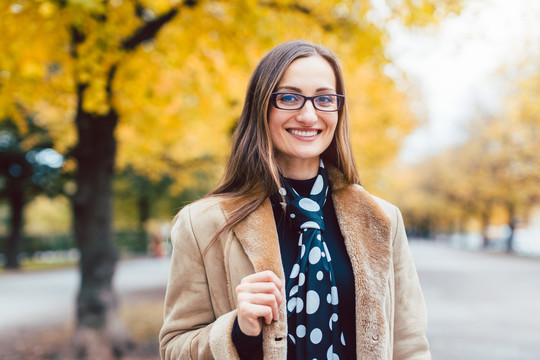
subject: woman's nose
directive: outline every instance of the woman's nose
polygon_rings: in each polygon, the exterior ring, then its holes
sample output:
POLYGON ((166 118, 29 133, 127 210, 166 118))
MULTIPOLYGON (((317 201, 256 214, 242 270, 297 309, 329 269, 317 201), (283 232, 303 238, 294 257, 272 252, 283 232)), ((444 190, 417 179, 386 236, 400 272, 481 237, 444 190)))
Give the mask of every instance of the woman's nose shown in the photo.
POLYGON ((311 125, 315 123, 316 123, 318 118, 316 109, 315 109, 311 100, 307 100, 309 101, 306 101, 303 107, 299 110, 299 114, 297 116, 297 121, 305 125, 311 125))

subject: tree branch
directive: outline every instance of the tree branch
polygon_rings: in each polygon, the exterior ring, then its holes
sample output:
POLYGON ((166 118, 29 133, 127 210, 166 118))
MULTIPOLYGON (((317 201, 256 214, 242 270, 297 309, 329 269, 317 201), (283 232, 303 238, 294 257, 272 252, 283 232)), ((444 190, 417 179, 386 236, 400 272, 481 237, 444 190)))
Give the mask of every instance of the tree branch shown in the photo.
POLYGON ((325 21, 319 16, 313 13, 312 9, 308 8, 308 7, 297 4, 292 4, 280 5, 273 1, 260 1, 259 4, 264 7, 268 7, 274 9, 285 8, 291 11, 300 13, 304 15, 313 17, 320 25, 325 31, 330 32, 334 29, 334 25, 329 22, 325 21))
POLYGON ((70 28, 70 54, 72 58, 77 58, 78 56, 77 46, 85 41, 86 37, 87 36, 74 25, 73 24, 70 28))
POLYGON ((112 89, 112 85, 114 77, 115 76, 118 64, 116 63, 111 66, 107 75, 106 90, 108 102, 112 109, 112 103, 111 105, 112 99, 112 94, 113 96, 112 89))
MULTIPOLYGON (((122 48, 126 51, 132 51, 143 42, 154 38, 161 28, 175 17, 178 13, 181 6, 192 8, 198 4, 198 0, 184 0, 182 4, 169 10, 169 11, 149 21, 147 21, 130 36, 122 42, 122 48)), ((143 8, 141 4, 137 1, 135 1, 135 8, 136 16, 142 19, 143 8)))
POLYGON ((280 5, 273 1, 260 1, 259 4, 264 7, 268 7, 276 9, 280 7, 285 7, 291 10, 295 11, 308 15, 312 14, 312 10, 304 6, 302 6, 298 4, 286 4, 280 5))
POLYGON ((133 51, 138 46, 145 41, 149 40, 155 37, 158 32, 161 28, 175 17, 179 11, 179 8, 174 8, 158 17, 152 20, 147 22, 136 30, 131 36, 125 39, 122 43, 122 48, 126 51, 133 51))

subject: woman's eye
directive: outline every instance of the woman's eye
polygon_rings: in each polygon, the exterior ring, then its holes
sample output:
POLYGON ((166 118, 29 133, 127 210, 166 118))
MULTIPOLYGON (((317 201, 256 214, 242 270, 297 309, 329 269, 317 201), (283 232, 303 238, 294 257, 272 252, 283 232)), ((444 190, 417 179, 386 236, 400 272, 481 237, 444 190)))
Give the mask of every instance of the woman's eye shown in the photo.
POLYGON ((298 97, 291 94, 283 94, 282 96, 278 98, 278 102, 279 101, 282 103, 286 103, 290 104, 291 103, 295 103, 299 101, 299 99, 298 97))
POLYGON ((328 106, 333 105, 336 101, 334 96, 320 96, 316 98, 317 103, 323 106, 328 106))

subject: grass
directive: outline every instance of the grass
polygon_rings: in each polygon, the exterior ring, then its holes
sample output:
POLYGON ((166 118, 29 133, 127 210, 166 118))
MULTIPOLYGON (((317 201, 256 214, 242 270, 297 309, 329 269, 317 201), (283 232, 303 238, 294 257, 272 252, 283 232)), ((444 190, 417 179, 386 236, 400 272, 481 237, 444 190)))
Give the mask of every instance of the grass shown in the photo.
POLYGON ((120 319, 128 328, 135 342, 144 342, 153 341, 157 342, 158 338, 158 334, 163 322, 163 316, 165 289, 161 292, 151 291, 140 293, 134 298, 127 300, 128 296, 124 296, 123 301, 121 298, 121 304, 125 304, 120 308, 119 315, 120 319))
POLYGON ((39 271, 51 270, 65 268, 69 268, 77 266, 77 261, 73 260, 74 261, 64 261, 46 262, 28 259, 23 261, 22 261, 21 265, 19 269, 10 269, 0 268, 0 275, 7 272, 20 271, 28 272, 39 271))
MULTIPOLYGON (((135 346, 122 360, 160 360, 159 353, 158 334, 162 324, 163 302, 165 289, 133 293, 121 296, 120 301, 119 317, 130 333, 135 346)), ((70 342, 73 329, 72 324, 61 324, 54 326, 45 326, 11 330, 5 333, 0 333, 0 359, 5 360, 58 360, 60 351, 70 342)))

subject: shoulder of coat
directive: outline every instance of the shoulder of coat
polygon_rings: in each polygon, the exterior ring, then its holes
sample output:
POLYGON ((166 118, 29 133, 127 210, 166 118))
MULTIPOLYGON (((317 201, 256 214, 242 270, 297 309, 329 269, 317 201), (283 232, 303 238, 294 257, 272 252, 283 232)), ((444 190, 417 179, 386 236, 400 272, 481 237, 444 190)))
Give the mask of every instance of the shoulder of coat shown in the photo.
POLYGON ((357 190, 363 193, 373 199, 378 206, 386 215, 393 223, 396 216, 397 207, 391 203, 387 201, 368 192, 363 186, 358 184, 354 184, 353 187, 357 190))
POLYGON ((219 197, 215 196, 208 196, 197 200, 183 207, 176 216, 176 220, 182 214, 189 216, 190 220, 193 224, 197 224, 201 222, 205 223, 214 222, 222 223, 225 220, 222 208, 222 204, 223 200, 219 197))
POLYGON ((200 213, 204 212, 204 213, 216 211, 221 211, 221 205, 223 201, 222 197, 214 196, 206 196, 191 203, 187 206, 192 214, 196 213, 200 213))
POLYGON ((224 225, 226 221, 222 208, 222 199, 214 196, 208 196, 190 203, 182 208, 173 221, 173 225, 172 232, 175 232, 178 224, 182 223, 184 231, 189 229, 197 242, 200 249, 205 249, 219 231, 224 225))

